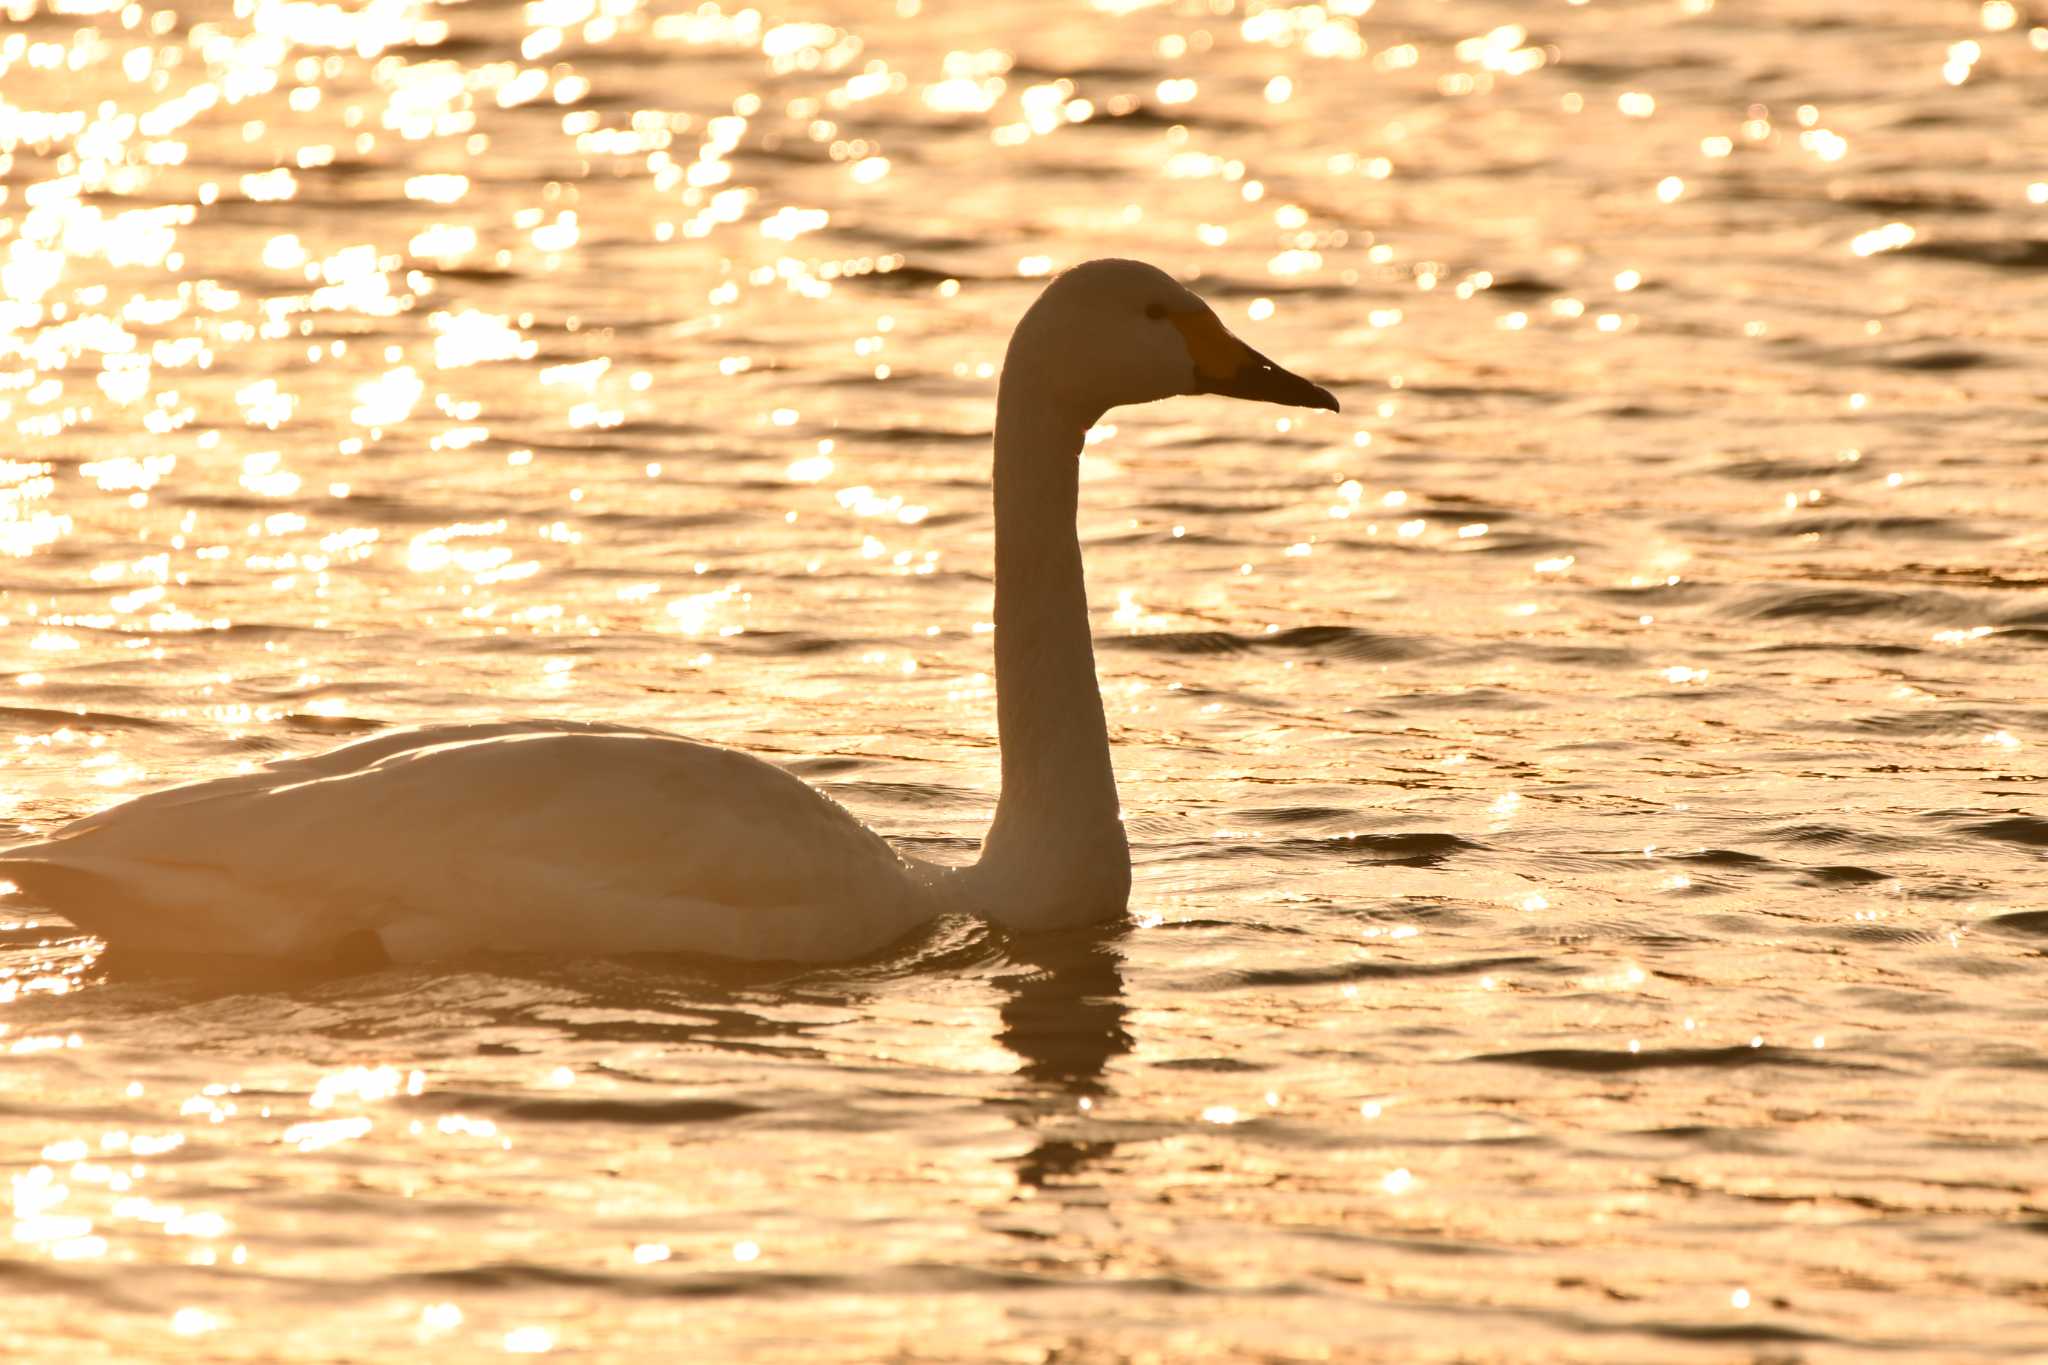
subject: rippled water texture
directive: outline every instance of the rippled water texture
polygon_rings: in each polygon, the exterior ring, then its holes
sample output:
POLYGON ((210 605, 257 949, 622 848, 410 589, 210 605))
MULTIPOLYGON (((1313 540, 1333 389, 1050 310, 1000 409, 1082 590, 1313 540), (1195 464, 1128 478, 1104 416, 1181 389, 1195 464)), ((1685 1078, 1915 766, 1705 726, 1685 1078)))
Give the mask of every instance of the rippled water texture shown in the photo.
POLYGON ((2048 869, 2048 463, 2048 13, 2001 0, 1190 3, 846 4, 760 10, 606 0, 507 3, 5 0, 0 38, 0 835, 34 834, 117 799, 398 723, 550 715, 664 726, 785 761, 920 853, 967 858, 994 802, 987 431, 1006 331, 1050 271, 1097 254, 1141 255, 1188 277, 1252 343, 1341 394, 1342 417, 1196 399, 1112 413, 1084 456, 1083 523, 1103 684, 1138 870, 1130 925, 1037 942, 948 921, 880 961, 799 975, 696 961, 478 962, 323 980, 208 979, 122 961, 16 895, 0 902, 0 1151, 13 1207, 0 1253, 0 1356, 21 1361, 469 1359, 538 1351, 579 1359, 2023 1360, 2048 1354, 2048 869))

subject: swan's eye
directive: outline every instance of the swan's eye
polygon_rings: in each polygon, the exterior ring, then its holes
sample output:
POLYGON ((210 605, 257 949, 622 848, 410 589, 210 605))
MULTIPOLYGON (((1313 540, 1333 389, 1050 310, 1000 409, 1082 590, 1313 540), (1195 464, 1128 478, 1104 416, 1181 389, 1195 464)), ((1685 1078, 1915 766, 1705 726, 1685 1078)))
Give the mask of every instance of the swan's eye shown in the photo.
POLYGON ((1167 307, 1161 303, 1155 302, 1148 305, 1145 310, 1145 315, 1152 320, 1163 320, 1167 315, 1167 307))

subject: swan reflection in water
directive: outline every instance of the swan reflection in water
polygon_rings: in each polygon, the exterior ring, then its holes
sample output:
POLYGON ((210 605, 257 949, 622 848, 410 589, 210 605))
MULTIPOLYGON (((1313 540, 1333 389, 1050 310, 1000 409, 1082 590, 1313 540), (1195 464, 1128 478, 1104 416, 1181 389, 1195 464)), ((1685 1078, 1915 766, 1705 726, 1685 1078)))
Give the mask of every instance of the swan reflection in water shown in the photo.
POLYGON ((1014 946, 1009 958, 1019 969, 998 979, 1008 992, 1000 1010, 1003 1025, 998 1039, 1022 1060, 1018 1075, 1033 1083, 1027 1105, 1042 1106, 1034 1126, 1038 1136, 1032 1148, 1013 1161, 1019 1182, 1034 1189, 1078 1180, 1088 1168, 1115 1153, 1117 1141, 1063 1133, 1084 1106, 1109 1093, 1108 1066, 1132 1048, 1122 972, 1122 948, 1129 926, 1120 923, 1031 938, 1014 946))

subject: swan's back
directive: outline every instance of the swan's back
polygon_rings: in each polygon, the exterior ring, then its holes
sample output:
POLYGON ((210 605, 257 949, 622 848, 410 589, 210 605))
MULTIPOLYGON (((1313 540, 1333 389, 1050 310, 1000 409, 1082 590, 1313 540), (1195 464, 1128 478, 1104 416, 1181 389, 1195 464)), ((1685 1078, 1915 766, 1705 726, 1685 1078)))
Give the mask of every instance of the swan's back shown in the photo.
POLYGON ((882 946, 930 914, 921 880, 887 844, 797 777, 744 754, 641 729, 551 724, 444 727, 387 734, 245 775, 156 792, 72 824, 48 841, 0 853, 0 874, 79 925, 140 950, 306 956, 370 933, 392 958, 418 958, 464 951, 694 951, 752 959, 838 959, 882 946))

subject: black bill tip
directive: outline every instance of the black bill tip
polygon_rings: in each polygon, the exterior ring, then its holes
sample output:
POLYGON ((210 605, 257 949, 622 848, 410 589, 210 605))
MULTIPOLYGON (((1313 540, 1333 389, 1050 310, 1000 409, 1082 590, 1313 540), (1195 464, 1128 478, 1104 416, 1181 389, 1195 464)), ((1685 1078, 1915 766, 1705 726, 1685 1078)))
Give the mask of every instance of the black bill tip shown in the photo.
POLYGON ((1201 392, 1291 406, 1314 408, 1335 412, 1341 411, 1339 401, 1328 389, 1289 371, 1247 347, 1245 361, 1230 374, 1220 377, 1201 375, 1201 392))

